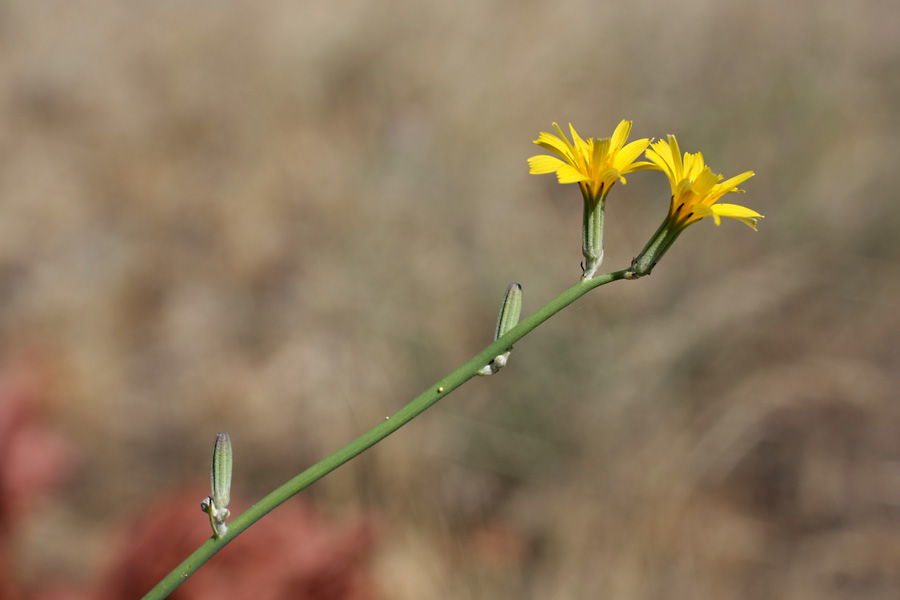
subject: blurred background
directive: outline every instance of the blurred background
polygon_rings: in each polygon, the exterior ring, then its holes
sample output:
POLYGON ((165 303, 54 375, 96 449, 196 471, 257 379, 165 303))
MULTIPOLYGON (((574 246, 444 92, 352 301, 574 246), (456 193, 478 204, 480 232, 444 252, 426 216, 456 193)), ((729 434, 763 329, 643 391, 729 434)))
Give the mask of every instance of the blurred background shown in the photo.
MULTIPOLYGON (((153 2, 0 1, 0 598, 16 600, 136 598, 210 535, 198 503, 208 494, 208 465, 215 433, 228 430, 236 447, 233 513, 371 427, 489 343, 503 291, 511 280, 523 283, 527 314, 573 284, 579 277, 581 201, 577 188, 526 173, 537 133, 571 121, 583 136, 606 137, 623 117, 634 120, 632 139, 676 133, 684 151, 702 151, 713 170, 729 176, 755 169, 738 201, 767 215, 756 234, 737 222, 695 224, 648 278, 598 289, 518 343, 507 368, 494 377, 474 380, 383 443, 279 508, 208 564, 172 598, 352 599, 892 599, 900 596, 900 224, 895 181, 900 153, 900 6, 889 0, 552 2, 517 1, 153 2)), ((662 173, 641 173, 610 194, 605 266, 624 269, 665 216, 670 189, 662 173)))

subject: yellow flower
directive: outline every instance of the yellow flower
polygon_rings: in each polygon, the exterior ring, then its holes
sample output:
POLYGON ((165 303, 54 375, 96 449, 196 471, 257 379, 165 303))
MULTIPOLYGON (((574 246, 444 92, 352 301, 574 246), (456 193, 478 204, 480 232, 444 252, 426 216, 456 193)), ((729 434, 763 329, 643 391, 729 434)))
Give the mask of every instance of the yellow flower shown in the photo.
POLYGON ((582 140, 570 123, 570 130, 574 142, 568 141, 557 123, 552 124, 560 136, 542 132, 534 143, 562 158, 544 155, 534 156, 528 159, 531 174, 546 174, 555 172, 560 183, 578 183, 586 199, 596 201, 607 194, 612 185, 618 180, 625 184, 624 175, 638 170, 659 168, 652 162, 634 162, 648 146, 649 140, 644 138, 625 145, 633 122, 622 120, 611 138, 582 140))
POLYGON ((722 176, 712 172, 705 163, 701 153, 691 154, 686 152, 682 161, 679 147, 674 135, 668 135, 668 141, 658 141, 650 144, 651 148, 646 151, 646 157, 666 173, 669 179, 672 191, 669 221, 678 230, 711 215, 718 226, 722 217, 734 218, 757 230, 756 222, 764 216, 744 206, 732 204, 717 204, 718 200, 727 193, 735 192, 742 193, 736 186, 742 183, 754 175, 754 171, 748 171, 724 181, 722 176))

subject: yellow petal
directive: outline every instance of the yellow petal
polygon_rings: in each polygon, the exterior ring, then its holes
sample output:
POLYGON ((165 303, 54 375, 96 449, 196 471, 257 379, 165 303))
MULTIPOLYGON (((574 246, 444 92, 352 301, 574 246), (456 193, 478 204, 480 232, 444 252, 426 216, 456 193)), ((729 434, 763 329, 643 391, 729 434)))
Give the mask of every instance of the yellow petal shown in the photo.
POLYGON ((555 128, 559 135, 559 139, 564 143, 567 149, 569 155, 574 159, 576 155, 575 149, 565 136, 562 131, 558 124, 555 122, 551 125, 555 128))
MULTIPOLYGON (((702 153, 693 154, 685 152, 684 155, 684 177, 696 180, 702 175, 705 169, 708 169, 703 158, 702 153)), ((713 185, 721 179, 717 176, 714 176, 713 185)))
POLYGON ((589 156, 588 151, 588 143, 583 140, 577 133, 571 123, 569 123, 570 132, 571 132, 574 144, 575 147, 580 155, 586 158, 590 157, 589 156))
POLYGON ((721 223, 720 215, 713 211, 711 207, 703 205, 698 205, 691 208, 692 209, 693 214, 699 218, 704 218, 710 216, 714 218, 715 223, 718 227, 721 223))
MULTIPOLYGON (((719 217, 726 217, 738 220, 755 230, 757 229, 756 224, 757 220, 764 218, 764 216, 753 210, 743 206, 732 204, 716 204, 709 207, 702 207, 709 210, 713 215, 718 225, 719 221, 719 217)), ((701 214, 695 208, 695 214, 701 214)))
POLYGON ((530 169, 529 174, 546 174, 555 172, 561 167, 567 164, 555 157, 544 155, 539 155, 528 158, 528 162, 530 169))
POLYGON ((741 205, 721 203, 712 206, 711 209, 721 216, 732 218, 738 218, 761 219, 765 217, 756 211, 741 205))
POLYGON ((649 139, 645 138, 631 142, 624 147, 617 153, 615 161, 616 167, 625 172, 631 171, 630 166, 644 151, 649 144, 649 139))
MULTIPOLYGON (((603 184, 605 189, 608 189, 616 180, 620 178, 620 171, 612 167, 604 169, 597 175, 596 180, 603 184)), ((623 184, 624 182, 624 178, 622 178, 623 184)))
POLYGON ((592 164, 596 170, 596 168, 600 168, 607 160, 610 147, 610 138, 603 138, 594 141, 594 144, 592 156, 592 164))
POLYGON ((692 188, 697 195, 701 197, 706 197, 713 189, 716 185, 719 179, 718 175, 711 172, 708 167, 705 167, 697 176, 689 178, 693 181, 692 188))
POLYGON ((641 161, 633 163, 629 168, 627 172, 632 172, 642 170, 661 170, 659 165, 652 162, 641 161))
POLYGON ((661 140, 651 143, 651 149, 646 152, 647 158, 658 164, 662 170, 668 173, 671 179, 676 181, 681 179, 676 171, 672 149, 667 141, 661 140), (651 153, 657 157, 652 158, 651 153))
POLYGON ((565 164, 557 170, 558 181, 562 184, 579 182, 583 181, 590 181, 590 178, 586 176, 570 165, 565 164))
POLYGON ((665 172, 669 180, 671 188, 674 194, 678 185, 678 181, 675 180, 674 173, 672 166, 666 159, 664 155, 654 150, 646 150, 646 156, 656 167, 665 172))
POLYGON ((632 126, 632 121, 622 120, 616 128, 611 139, 610 147, 617 150, 622 148, 630 133, 632 126))
POLYGON ((683 202, 688 203, 692 203, 696 201, 696 196, 693 192, 692 181, 689 179, 682 179, 673 191, 673 196, 683 202))
POLYGON ((558 137, 546 132, 541 132, 538 139, 534 141, 534 143, 558 155, 568 161, 574 160, 569 153, 567 144, 558 137))
POLYGON ((670 149, 674 175, 676 180, 680 180, 684 178, 684 166, 683 164, 679 146, 675 137, 673 134, 668 134, 668 145, 670 149))
POLYGON ((727 189, 731 192, 737 186, 750 178, 756 174, 752 171, 748 171, 741 174, 731 178, 719 184, 721 188, 727 189))

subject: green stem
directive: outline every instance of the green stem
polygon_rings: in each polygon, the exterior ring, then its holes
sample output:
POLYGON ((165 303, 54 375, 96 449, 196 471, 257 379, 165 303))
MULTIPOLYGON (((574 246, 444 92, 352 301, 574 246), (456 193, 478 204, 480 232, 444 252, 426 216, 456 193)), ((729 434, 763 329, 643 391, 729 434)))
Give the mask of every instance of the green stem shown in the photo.
POLYGON ((583 228, 583 255, 585 259, 585 265, 582 279, 591 279, 600 267, 603 261, 604 254, 603 245, 603 232, 606 196, 602 196, 598 199, 594 198, 589 194, 584 194, 583 228))
POLYGON ((581 281, 542 307, 460 367, 439 381, 394 414, 353 441, 299 474, 272 492, 228 524, 227 533, 219 538, 210 538, 145 595, 143 600, 157 600, 165 598, 215 554, 259 519, 284 502, 324 476, 390 435, 477 374, 488 363, 534 329, 592 289, 616 280, 629 278, 629 271, 624 270, 581 281))
POLYGON ((632 262, 631 270, 637 278, 645 275, 649 275, 656 263, 671 243, 670 237, 670 219, 666 218, 662 223, 647 243, 642 251, 632 262))
POLYGON ((630 278, 639 278, 650 274, 658 262, 673 244, 686 227, 686 219, 676 221, 671 211, 669 216, 665 219, 638 256, 632 262, 630 278))

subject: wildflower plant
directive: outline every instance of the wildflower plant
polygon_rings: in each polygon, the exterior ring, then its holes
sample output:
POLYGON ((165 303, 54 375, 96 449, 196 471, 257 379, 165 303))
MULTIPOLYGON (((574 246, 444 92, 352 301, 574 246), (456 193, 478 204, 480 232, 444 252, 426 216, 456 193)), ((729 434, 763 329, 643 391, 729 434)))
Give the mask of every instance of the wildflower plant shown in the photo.
POLYGON ((602 264, 604 253, 602 239, 606 198, 616 181, 626 182, 625 175, 634 171, 659 168, 654 162, 636 161, 651 141, 646 138, 625 144, 632 127, 632 121, 622 120, 616 128, 611 138, 603 138, 583 140, 570 123, 569 127, 573 140, 569 142, 556 122, 552 124, 560 136, 542 132, 534 143, 560 157, 537 155, 528 159, 531 174, 546 174, 556 172, 560 184, 577 183, 581 190, 584 202, 583 232, 582 245, 585 261, 583 269, 583 279, 591 279, 602 264))
POLYGON ((764 216, 742 205, 718 203, 719 199, 729 193, 744 193, 736 187, 754 175, 754 171, 747 171, 722 182, 723 176, 713 173, 704 160, 702 153, 693 154, 685 152, 682 158, 677 140, 674 135, 668 135, 668 141, 655 141, 646 152, 647 158, 668 176, 672 193, 668 215, 640 254, 633 262, 631 271, 635 277, 648 274, 685 228, 701 219, 712 216, 717 227, 723 217, 735 219, 756 230, 758 221, 764 216))
POLYGON ((633 122, 622 120, 610 138, 581 138, 570 124, 571 143, 554 122, 558 135, 542 132, 535 143, 557 156, 539 155, 528 159, 531 174, 556 173, 560 184, 577 183, 584 201, 584 229, 582 243, 584 259, 582 276, 574 285, 521 321, 522 286, 517 283, 510 284, 505 294, 492 343, 464 364, 435 383, 412 401, 359 437, 294 477, 226 525, 232 476, 232 452, 230 437, 222 432, 216 437, 211 470, 212 495, 200 504, 211 520, 212 536, 145 596, 144 600, 157 600, 166 597, 219 550, 262 517, 288 499, 391 434, 475 376, 494 374, 507 365, 513 344, 554 315, 594 288, 619 280, 633 280, 650 274, 657 263, 688 226, 709 216, 719 226, 722 217, 735 219, 755 229, 762 215, 748 207, 718 202, 725 194, 741 192, 737 187, 755 174, 750 170, 724 181, 708 167, 701 153, 682 155, 674 135, 655 143, 645 138, 626 144, 633 122), (604 255, 602 239, 606 198, 617 180, 625 183, 625 175, 640 170, 659 170, 666 174, 671 190, 667 215, 629 268, 597 276, 604 255), (647 161, 637 160, 643 152, 647 161))

